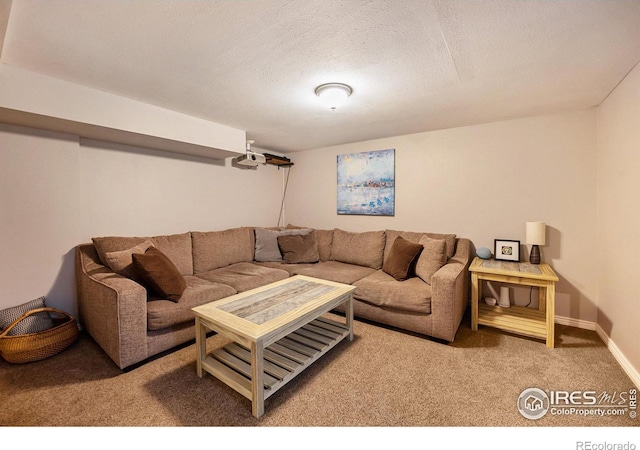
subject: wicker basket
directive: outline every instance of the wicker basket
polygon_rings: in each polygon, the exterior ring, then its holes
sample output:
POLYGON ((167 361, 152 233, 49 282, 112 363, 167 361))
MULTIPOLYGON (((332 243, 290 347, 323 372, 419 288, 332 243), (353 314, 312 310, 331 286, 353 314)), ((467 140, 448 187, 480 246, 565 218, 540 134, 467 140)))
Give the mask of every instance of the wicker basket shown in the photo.
POLYGON ((30 310, 17 319, 0 334, 0 356, 9 363, 24 363, 41 360, 54 355, 64 350, 74 343, 79 333, 76 319, 64 311, 48 307, 30 310), (55 313, 63 318, 54 318, 55 327, 40 332, 27 334, 8 336, 9 331, 26 317, 41 312, 55 313))

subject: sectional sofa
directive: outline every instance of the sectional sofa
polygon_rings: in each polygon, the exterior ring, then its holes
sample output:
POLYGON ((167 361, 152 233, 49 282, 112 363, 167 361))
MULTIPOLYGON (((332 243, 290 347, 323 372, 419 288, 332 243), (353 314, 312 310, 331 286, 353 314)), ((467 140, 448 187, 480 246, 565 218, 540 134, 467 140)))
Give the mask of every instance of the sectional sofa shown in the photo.
POLYGON ((446 341, 453 341, 468 303, 468 288, 471 242, 451 234, 408 232, 392 230, 352 232, 339 229, 325 230, 290 225, 285 228, 242 227, 208 232, 192 231, 179 234, 147 237, 98 237, 76 247, 76 278, 80 324, 122 370, 195 338, 194 319, 191 308, 298 274, 354 285, 354 315, 361 318, 446 341))

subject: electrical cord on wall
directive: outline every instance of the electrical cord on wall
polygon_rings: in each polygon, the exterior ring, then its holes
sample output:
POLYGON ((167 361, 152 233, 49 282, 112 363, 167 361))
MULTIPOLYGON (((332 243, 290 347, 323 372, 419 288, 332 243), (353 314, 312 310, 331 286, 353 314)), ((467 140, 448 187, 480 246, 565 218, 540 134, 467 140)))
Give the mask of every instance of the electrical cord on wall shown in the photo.
POLYGON ((283 214, 284 206, 287 190, 291 166, 287 167, 287 175, 285 181, 285 183, 281 205, 279 216, 277 223, 277 226, 280 227, 280 225, 282 218, 283 214))

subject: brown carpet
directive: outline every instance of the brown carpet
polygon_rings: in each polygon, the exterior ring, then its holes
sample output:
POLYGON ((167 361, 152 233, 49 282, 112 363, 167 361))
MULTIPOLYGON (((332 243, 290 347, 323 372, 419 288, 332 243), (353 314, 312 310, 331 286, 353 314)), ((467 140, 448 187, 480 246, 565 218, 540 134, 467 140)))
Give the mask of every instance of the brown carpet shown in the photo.
MULTIPOLYGON (((556 349, 547 349, 542 341, 510 335, 488 327, 472 333, 466 316, 453 344, 446 344, 356 320, 354 341, 341 343, 268 400, 263 418, 253 418, 249 401, 208 374, 201 380, 196 375, 194 345, 190 345, 125 373, 119 370, 90 337, 83 333, 74 345, 60 354, 42 361, 17 365, 0 361, 0 425, 8 426, 184 427, 188 426, 261 427, 528 427, 637 427, 640 419, 631 419, 629 415, 609 417, 560 416, 549 414, 536 421, 522 418, 515 405, 523 389, 535 387, 545 390, 586 390, 611 393, 627 391, 635 387, 595 332, 556 325, 556 349)), ((215 348, 227 341, 216 334, 208 339, 208 347, 215 348)))

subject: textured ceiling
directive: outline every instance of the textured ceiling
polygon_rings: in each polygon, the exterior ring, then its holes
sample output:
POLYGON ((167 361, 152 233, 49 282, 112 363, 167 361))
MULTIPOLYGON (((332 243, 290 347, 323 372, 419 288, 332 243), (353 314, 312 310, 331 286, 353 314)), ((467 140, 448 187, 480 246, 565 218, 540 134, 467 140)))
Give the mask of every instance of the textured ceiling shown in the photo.
POLYGON ((494 121, 598 105, 640 60, 640 0, 368 0, 306 0, 284 1, 248 0, 199 1, 179 0, 13 0, 0 61, 5 63, 248 131, 247 135, 260 149, 288 152, 364 140, 494 121), (347 104, 334 112, 324 108, 314 95, 315 86, 334 81, 350 84, 354 91, 347 104))

